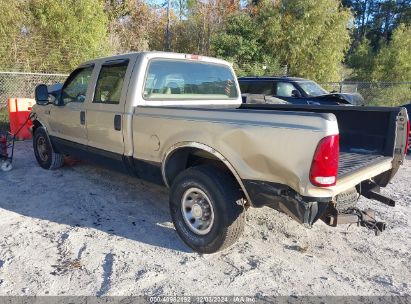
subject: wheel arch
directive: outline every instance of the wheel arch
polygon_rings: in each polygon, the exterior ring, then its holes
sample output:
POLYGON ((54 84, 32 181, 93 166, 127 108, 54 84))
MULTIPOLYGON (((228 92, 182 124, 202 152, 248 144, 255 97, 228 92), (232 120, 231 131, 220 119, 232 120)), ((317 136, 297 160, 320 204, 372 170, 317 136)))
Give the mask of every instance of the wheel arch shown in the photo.
POLYGON ((47 129, 43 123, 36 118, 32 121, 31 132, 34 136, 34 134, 35 130, 40 127, 42 127, 46 129, 47 132, 47 129))
POLYGON ((199 160, 203 162, 214 163, 218 164, 224 168, 234 177, 244 194, 248 204, 251 204, 251 200, 242 180, 232 164, 219 152, 210 146, 196 142, 181 142, 169 148, 162 160, 161 170, 164 183, 167 187, 171 186, 172 182, 179 173, 186 169, 195 165, 189 162, 189 157, 195 156, 197 160, 199 160))

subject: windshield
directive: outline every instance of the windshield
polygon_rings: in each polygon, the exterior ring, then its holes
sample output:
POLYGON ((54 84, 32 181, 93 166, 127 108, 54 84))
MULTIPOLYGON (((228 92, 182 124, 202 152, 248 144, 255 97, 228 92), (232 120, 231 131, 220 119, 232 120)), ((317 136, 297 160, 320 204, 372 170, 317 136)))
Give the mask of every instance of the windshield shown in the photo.
POLYGON ((328 94, 328 92, 321 87, 316 83, 312 81, 307 81, 305 82, 298 82, 298 84, 308 96, 314 97, 326 94, 328 94))

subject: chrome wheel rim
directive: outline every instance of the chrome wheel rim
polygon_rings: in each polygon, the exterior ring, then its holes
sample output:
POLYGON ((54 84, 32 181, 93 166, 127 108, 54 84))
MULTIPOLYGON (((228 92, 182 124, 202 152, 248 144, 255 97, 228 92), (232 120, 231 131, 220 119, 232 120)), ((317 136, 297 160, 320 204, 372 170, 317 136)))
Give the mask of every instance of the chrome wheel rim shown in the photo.
POLYGON ((182 197, 181 204, 181 211, 185 222, 189 229, 196 234, 200 235, 204 235, 210 232, 213 226, 214 222, 214 212, 213 207, 207 195, 201 189, 193 187, 186 190, 182 197))
POLYGON ((44 137, 39 137, 37 140, 37 151, 40 158, 44 162, 48 160, 48 153, 46 141, 44 137))

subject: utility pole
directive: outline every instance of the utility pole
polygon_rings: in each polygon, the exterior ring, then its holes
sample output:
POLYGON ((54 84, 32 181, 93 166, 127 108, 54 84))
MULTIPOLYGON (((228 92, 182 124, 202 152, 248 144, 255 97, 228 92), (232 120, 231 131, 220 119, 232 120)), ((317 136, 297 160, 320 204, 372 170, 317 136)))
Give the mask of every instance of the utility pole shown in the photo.
POLYGON ((165 37, 165 51, 170 51, 171 47, 170 27, 170 0, 167 0, 167 21, 165 37))

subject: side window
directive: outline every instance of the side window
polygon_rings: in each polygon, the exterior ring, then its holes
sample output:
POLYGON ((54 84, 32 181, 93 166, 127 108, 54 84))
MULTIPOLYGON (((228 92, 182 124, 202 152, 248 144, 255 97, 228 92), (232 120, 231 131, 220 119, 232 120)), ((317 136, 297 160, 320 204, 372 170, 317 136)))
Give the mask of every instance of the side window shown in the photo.
POLYGON ((115 104, 119 104, 125 76, 128 64, 128 60, 122 60, 118 62, 108 63, 103 65, 100 72, 97 82, 96 87, 93 103, 115 104))
POLYGON ((86 98, 87 89, 90 81, 93 69, 93 66, 89 66, 91 67, 82 68, 75 70, 69 77, 62 90, 62 99, 65 104, 72 102, 84 102, 86 98))
POLYGON ((239 84, 241 93, 249 93, 248 91, 250 83, 248 82, 239 80, 239 84))
POLYGON ((292 83, 286 82, 277 82, 276 85, 276 94, 274 95, 281 97, 293 97, 292 92, 292 91, 297 89, 295 87, 292 83))
POLYGON ((251 82, 248 88, 248 93, 253 94, 271 95, 272 93, 272 89, 273 85, 272 82, 264 81, 253 81, 255 82, 251 82))

